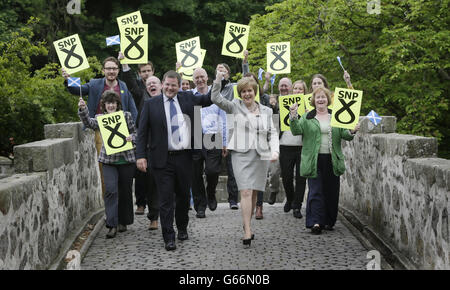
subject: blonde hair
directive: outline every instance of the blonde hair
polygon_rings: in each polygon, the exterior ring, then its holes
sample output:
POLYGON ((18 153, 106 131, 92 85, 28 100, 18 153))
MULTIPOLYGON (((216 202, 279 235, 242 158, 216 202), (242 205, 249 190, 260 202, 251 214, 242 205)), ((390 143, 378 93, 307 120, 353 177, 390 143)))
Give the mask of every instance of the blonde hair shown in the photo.
POLYGON ((327 98, 328 104, 329 106, 331 103, 331 91, 329 89, 322 87, 318 87, 320 88, 317 88, 313 91, 312 96, 310 101, 311 107, 312 105, 315 109, 315 98, 318 93, 322 91, 323 92, 324 92, 327 98))
POLYGON ((256 94, 258 85, 255 80, 251 77, 243 77, 242 79, 238 81, 237 86, 237 91, 239 95, 240 98, 241 96, 241 91, 248 86, 251 86, 253 89, 256 96, 256 94))
POLYGON ((292 86, 292 88, 294 88, 296 84, 301 84, 303 87, 303 92, 304 90, 303 94, 307 94, 308 90, 306 83, 302 80, 298 80, 294 82, 292 86))

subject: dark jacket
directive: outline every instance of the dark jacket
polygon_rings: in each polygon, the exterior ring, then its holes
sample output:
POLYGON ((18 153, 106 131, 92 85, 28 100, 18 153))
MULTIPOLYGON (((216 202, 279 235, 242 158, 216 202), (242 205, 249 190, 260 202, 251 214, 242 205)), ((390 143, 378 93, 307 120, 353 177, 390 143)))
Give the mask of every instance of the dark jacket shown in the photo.
MULTIPOLYGON (((163 95, 162 94, 144 102, 142 113, 140 119, 140 125, 138 129, 136 159, 145 158, 150 161, 152 168, 164 168, 166 165, 168 153, 168 145, 167 124, 165 112, 163 95), (148 149, 147 153, 147 143, 149 143, 148 149)), ((194 106, 200 106, 204 107, 212 105, 210 97, 212 92, 210 90, 207 95, 196 96, 190 91, 179 91, 177 95, 178 101, 180 105, 181 111, 189 117, 191 122, 191 148, 194 143, 194 127, 192 123, 194 121, 194 106)))
POLYGON ((151 98, 147 91, 146 87, 143 81, 137 79, 135 72, 130 69, 130 70, 121 73, 121 78, 126 84, 130 91, 132 95, 138 111, 136 123, 136 127, 139 127, 139 120, 143 106, 145 101, 151 98))
MULTIPOLYGON (((100 78, 96 79, 92 79, 87 83, 81 86, 81 94, 84 96, 88 95, 87 105, 89 112, 89 117, 93 118, 96 113, 98 105, 100 102, 102 93, 103 93, 105 82, 105 78, 100 78)), ((136 121, 137 117, 137 111, 135 103, 132 96, 125 83, 119 80, 118 80, 123 111, 129 111, 134 121, 136 121)), ((67 87, 67 80, 64 83, 70 93, 76 95, 80 96, 80 87, 67 87)))

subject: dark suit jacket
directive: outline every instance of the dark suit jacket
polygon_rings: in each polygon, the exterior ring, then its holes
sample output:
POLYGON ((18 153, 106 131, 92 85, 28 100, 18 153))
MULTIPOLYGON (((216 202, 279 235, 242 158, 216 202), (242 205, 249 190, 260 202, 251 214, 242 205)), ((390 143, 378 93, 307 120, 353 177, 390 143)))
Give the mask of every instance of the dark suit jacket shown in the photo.
MULTIPOLYGON (((144 104, 139 122, 140 125, 138 129, 136 158, 147 158, 153 169, 154 168, 163 168, 166 166, 168 151, 168 145, 167 124, 163 100, 163 95, 160 95, 145 101, 144 104), (147 153, 147 142, 150 145, 147 153)), ((194 121, 194 106, 201 106, 203 107, 212 105, 211 98, 210 99, 211 94, 210 90, 207 95, 194 96, 191 91, 179 91, 177 95, 182 113, 188 115, 191 121, 191 149, 194 143, 193 139, 194 135, 193 125, 194 121)))
MULTIPOLYGON (((87 105, 89 112, 89 117, 94 118, 97 110, 97 107, 100 102, 102 93, 104 89, 105 83, 105 78, 100 78, 96 79, 92 79, 87 83, 81 86, 81 93, 83 96, 88 95, 87 105)), ((122 105, 123 110, 131 113, 133 119, 136 123, 137 116, 138 114, 134 100, 125 83, 120 80, 118 80, 120 90, 120 94, 122 105)), ((70 93, 76 95, 80 96, 80 87, 68 87, 66 79, 64 83, 70 93)))

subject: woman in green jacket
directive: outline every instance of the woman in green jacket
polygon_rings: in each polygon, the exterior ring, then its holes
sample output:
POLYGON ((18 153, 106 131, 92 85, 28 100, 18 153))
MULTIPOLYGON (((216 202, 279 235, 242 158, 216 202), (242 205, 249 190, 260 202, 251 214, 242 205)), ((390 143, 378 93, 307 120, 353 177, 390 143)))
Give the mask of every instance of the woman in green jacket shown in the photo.
POLYGON ((293 135, 303 135, 303 146, 301 155, 300 174, 302 176, 308 178, 308 185, 309 189, 306 212, 306 227, 311 228, 313 234, 320 234, 323 229, 332 230, 336 221, 339 197, 340 181, 340 176, 345 172, 345 167, 344 158, 341 147, 341 139, 351 141, 356 133, 359 129, 359 122, 353 130, 332 127, 330 126, 331 116, 331 111, 327 108, 331 100, 331 93, 327 88, 319 87, 314 90, 311 100, 311 104, 315 109, 305 114, 299 119, 297 113, 298 104, 293 104, 290 108, 290 128, 293 135))

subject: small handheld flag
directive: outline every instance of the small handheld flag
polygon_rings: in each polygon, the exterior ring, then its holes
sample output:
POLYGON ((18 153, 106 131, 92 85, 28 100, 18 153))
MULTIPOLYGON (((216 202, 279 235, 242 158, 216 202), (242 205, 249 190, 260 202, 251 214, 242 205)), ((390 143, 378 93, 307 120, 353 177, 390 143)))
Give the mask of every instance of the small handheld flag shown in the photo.
POLYGON ((81 82, 80 78, 73 77, 69 77, 68 80, 68 86, 71 87, 81 87, 81 82))
POLYGON ((114 35, 116 36, 107 37, 106 40, 106 45, 109 46, 116 45, 120 45, 120 35, 114 35))
POLYGON ((342 64, 341 60, 339 56, 337 56, 337 59, 340 65, 344 71, 345 71, 345 70, 342 64))
POLYGON ((276 75, 275 73, 271 78, 271 85, 273 86, 275 81, 276 75))
POLYGON ((367 116, 372 123, 376 126, 377 125, 381 122, 382 119, 375 111, 371 110, 367 116))
POLYGON ((261 68, 259 68, 258 75, 258 79, 261 80, 262 80, 262 75, 264 72, 265 71, 261 68))

